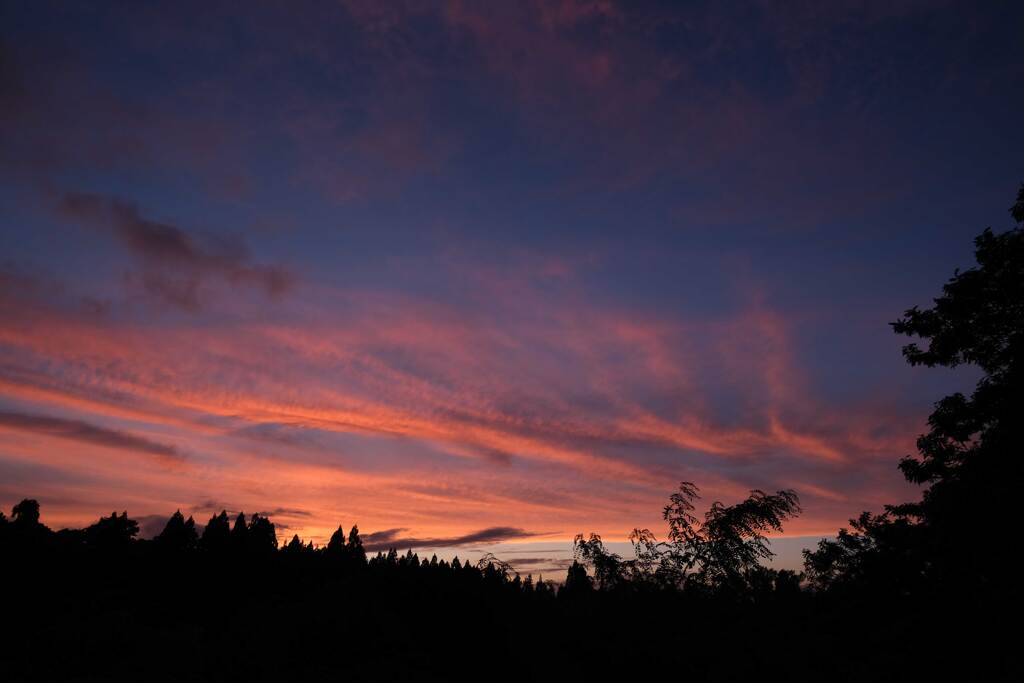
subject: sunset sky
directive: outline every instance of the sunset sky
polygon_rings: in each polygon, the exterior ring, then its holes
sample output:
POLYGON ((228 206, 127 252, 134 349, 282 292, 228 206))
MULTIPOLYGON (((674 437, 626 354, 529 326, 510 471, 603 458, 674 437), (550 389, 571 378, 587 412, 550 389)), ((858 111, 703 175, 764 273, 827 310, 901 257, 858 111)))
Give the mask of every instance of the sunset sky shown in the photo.
POLYGON ((926 306, 955 268, 971 266, 971 238, 987 226, 1009 228, 1007 209, 1024 175, 1024 4, 1009 2, 370 2, 270 3, 4 2, 0 23, 0 507, 36 497, 51 528, 86 525, 115 508, 141 520, 148 536, 177 508, 203 522, 220 510, 270 513, 279 533, 323 543, 338 524, 357 524, 373 546, 399 545, 469 554, 498 549, 530 571, 580 531, 620 540, 636 525, 662 533, 661 506, 680 480, 696 481, 708 502, 736 502, 750 489, 795 488, 805 512, 785 529, 793 548, 835 530, 858 512, 917 495, 896 470, 940 395, 972 386, 972 373, 909 368, 887 323, 913 304, 926 306))

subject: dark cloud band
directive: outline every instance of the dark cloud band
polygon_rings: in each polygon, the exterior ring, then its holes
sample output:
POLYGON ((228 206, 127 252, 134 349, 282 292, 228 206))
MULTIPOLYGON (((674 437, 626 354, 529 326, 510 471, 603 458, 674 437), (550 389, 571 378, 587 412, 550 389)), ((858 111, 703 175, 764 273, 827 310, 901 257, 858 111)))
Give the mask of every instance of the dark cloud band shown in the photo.
POLYGON ((218 278, 234 286, 253 287, 273 296, 282 294, 292 286, 294 278, 291 272, 281 266, 253 263, 247 246, 241 239, 209 236, 200 238, 177 226, 152 220, 143 216, 134 204, 114 198, 88 193, 67 193, 60 200, 57 207, 60 214, 72 220, 109 232, 141 261, 142 272, 138 280, 147 293, 170 304, 187 309, 200 308, 200 286, 209 278, 218 278))
POLYGON ((364 543, 367 550, 385 550, 391 548, 424 548, 455 547, 476 544, 490 544, 545 535, 547 533, 531 532, 520 528, 510 527, 491 527, 460 536, 450 537, 428 538, 398 537, 399 533, 406 529, 393 529, 366 535, 364 543))
POLYGON ((105 447, 142 452, 168 458, 181 458, 180 454, 174 447, 156 442, 124 432, 105 428, 81 421, 12 412, 0 412, 0 427, 56 437, 105 447))

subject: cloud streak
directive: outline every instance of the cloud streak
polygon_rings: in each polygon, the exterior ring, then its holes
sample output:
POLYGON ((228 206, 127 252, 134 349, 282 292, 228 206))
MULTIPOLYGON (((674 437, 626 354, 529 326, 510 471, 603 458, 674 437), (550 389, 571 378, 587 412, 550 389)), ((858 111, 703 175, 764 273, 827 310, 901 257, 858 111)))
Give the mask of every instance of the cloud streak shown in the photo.
POLYGON ((546 533, 532 532, 513 527, 490 527, 458 536, 442 537, 403 537, 398 534, 407 529, 393 529, 366 535, 364 546, 368 551, 374 551, 390 549, 458 547, 477 544, 492 544, 553 535, 550 531, 546 533))
POLYGON ((179 460, 181 456, 175 447, 157 442, 125 432, 108 429, 82 421, 13 412, 0 411, 0 428, 4 428, 59 438, 103 447, 144 453, 179 460))
POLYGON ((108 231, 137 257, 143 266, 141 284, 148 293, 167 303, 189 310, 197 310, 201 304, 201 286, 207 279, 216 278, 235 286, 254 287, 270 296, 278 296, 290 289, 294 280, 293 275, 281 266, 252 263, 247 245, 241 240, 209 237, 201 240, 174 225, 155 221, 143 216, 135 205, 115 198, 86 193, 67 193, 60 199, 58 206, 60 214, 75 221, 108 231))

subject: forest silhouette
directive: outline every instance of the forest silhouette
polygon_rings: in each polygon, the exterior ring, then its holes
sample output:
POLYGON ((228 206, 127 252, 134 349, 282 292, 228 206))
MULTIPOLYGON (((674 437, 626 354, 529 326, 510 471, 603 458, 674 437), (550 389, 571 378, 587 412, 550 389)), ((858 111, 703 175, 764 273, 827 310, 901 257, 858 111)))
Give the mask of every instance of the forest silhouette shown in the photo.
POLYGON ((122 511, 82 529, 49 530, 36 500, 24 499, 0 518, 3 609, 0 613, 1 680, 153 681, 588 680, 677 678, 693 681, 1023 680, 1024 669, 1015 650, 1021 593, 1016 545, 1024 406, 1024 185, 1010 211, 1016 227, 998 234, 987 229, 975 239, 977 266, 954 274, 928 309, 911 308, 892 325, 895 332, 914 339, 902 349, 908 363, 930 367, 976 366, 982 375, 970 397, 958 392, 937 401, 915 455, 898 463, 905 479, 924 488, 920 500, 865 513, 806 555, 803 573, 765 567, 772 555, 768 537, 801 511, 796 491, 755 492, 733 505, 715 501, 698 515, 699 488, 683 481, 663 509, 664 541, 648 528, 632 531, 633 557, 615 555, 595 533, 575 537, 573 565, 558 583, 520 574, 492 554, 475 563, 428 558, 396 548, 368 556, 356 526, 338 529, 323 548, 294 536, 281 545, 273 521, 262 515, 215 513, 202 528, 177 510, 154 539, 138 539, 139 525, 122 511))

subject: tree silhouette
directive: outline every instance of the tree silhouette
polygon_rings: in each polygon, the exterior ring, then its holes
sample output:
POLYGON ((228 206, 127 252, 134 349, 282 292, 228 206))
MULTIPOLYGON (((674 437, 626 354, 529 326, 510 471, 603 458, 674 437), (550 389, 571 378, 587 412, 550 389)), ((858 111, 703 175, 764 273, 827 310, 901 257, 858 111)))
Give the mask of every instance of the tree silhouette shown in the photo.
POLYGON ((39 524, 40 514, 40 507, 38 501, 31 499, 24 499, 12 508, 12 523, 27 527, 39 524))
POLYGON ((353 525, 349 533, 347 548, 346 548, 349 560, 355 566, 361 566, 366 564, 366 554, 361 540, 359 534, 358 526, 353 525))
POLYGON ((87 544, 96 548, 110 550, 127 548, 139 531, 139 526, 135 521, 128 518, 126 510, 119 515, 115 511, 108 517, 102 517, 95 523, 85 529, 85 537, 87 544))
POLYGON ((476 569, 483 572, 486 578, 493 581, 503 580, 512 576, 516 573, 513 568, 508 562, 502 560, 491 553, 485 553, 478 561, 476 565, 476 569))
POLYGON ((659 542, 648 529, 635 529, 630 536, 635 552, 635 559, 625 560, 606 549, 598 535, 592 533, 588 540, 579 534, 574 541, 575 558, 592 569, 599 588, 608 589, 624 584, 649 583, 664 587, 678 587, 689 584, 715 590, 743 591, 749 588, 749 575, 760 567, 760 561, 773 557, 765 534, 782 531, 782 522, 800 513, 799 499, 794 491, 784 489, 771 495, 759 490, 752 490, 747 499, 729 507, 717 501, 712 504, 701 522, 693 513, 695 508, 693 501, 699 498, 699 490, 692 482, 682 482, 663 510, 663 516, 669 527, 668 542, 659 542))
POLYGON ((248 549, 248 523, 244 512, 239 512, 232 527, 230 535, 230 546, 232 551, 237 554, 245 553, 248 549))
MULTIPOLYGON (((901 680, 1020 680, 998 657, 1015 657, 1014 643, 998 642, 984 650, 972 643, 992 639, 994 618, 956 621, 948 608, 954 591, 924 601, 936 608, 927 614, 897 601, 834 600, 835 591, 803 591, 800 574, 759 565, 770 552, 764 534, 777 530, 799 508, 791 491, 770 495, 757 491, 735 505, 713 504, 702 517, 693 513, 698 488, 684 481, 663 512, 671 532, 664 543, 644 529, 633 533, 638 557, 626 560, 610 552, 598 536, 577 539, 577 555, 562 584, 517 575, 508 564, 487 553, 477 564, 420 557, 415 552, 378 554, 360 571, 341 571, 327 549, 318 552, 295 535, 276 552, 271 521, 259 514, 236 521, 246 552, 227 556, 209 551, 235 542, 226 512, 214 515, 199 544, 175 541, 188 536, 189 522, 178 510, 153 542, 135 539, 137 528, 125 513, 115 513, 84 530, 61 530, 42 543, 17 545, 14 560, 1 564, 14 578, 5 582, 5 621, 0 626, 0 646, 13 645, 14 657, 5 652, 5 680, 81 680, 83 673, 107 680, 135 680, 136 672, 158 662, 171 680, 397 680, 446 678, 450 671, 423 662, 457 634, 458 644, 486 661, 500 661, 511 680, 551 680, 583 673, 599 681, 618 670, 710 680, 857 681, 874 672, 901 680), (188 655, 167 657, 167 629, 195 634, 188 655), (961 623, 970 627, 956 632, 958 647, 934 648, 933 622, 951 630, 961 623), (266 638, 236 638, 232 635, 258 622, 256 633, 274 638, 276 657, 266 657, 266 638), (331 652, 341 641, 364 656, 310 658, 310 650, 331 652), (525 633, 549 643, 518 658, 525 633), (965 653, 969 669, 950 667, 944 653, 965 653), (677 653, 688 650, 700 656, 680 658, 677 653), (429 628, 417 617, 429 614, 429 628), (232 577, 227 591, 220 578, 232 577), (178 547, 172 559, 164 550, 178 547)), ((893 579, 895 564, 863 564, 863 541, 894 549, 909 545, 899 534, 920 525, 866 516, 858 521, 860 531, 844 535, 830 567, 893 579)), ((871 556, 890 562, 903 555, 885 550, 871 556)), ((340 546, 359 548, 357 529, 340 546)), ((31 504, 18 517, 33 519, 31 504)))
MULTIPOLYGON (((581 533, 574 538, 574 561, 569 570, 570 575, 575 573, 574 582, 582 584, 582 577, 578 575, 580 571, 586 572, 586 565, 592 568, 597 586, 605 590, 614 588, 621 584, 625 577, 625 568, 622 558, 606 549, 599 535, 591 533, 586 540, 581 533)), ((586 585, 590 586, 590 578, 587 576, 586 585)))
POLYGON ((254 514, 249 523, 249 544, 251 548, 257 552, 264 552, 278 549, 278 534, 272 522, 268 519, 259 514, 254 514))
POLYGON ((593 589, 592 579, 587 573, 586 567, 579 562, 574 560, 567 571, 566 579, 561 594, 568 596, 574 596, 591 592, 593 589))
POLYGON ((1004 585, 1015 569, 1013 545, 1005 542, 1015 531, 1017 487, 1024 470, 1020 455, 1024 404, 1024 229, 1024 185, 1010 211, 1018 227, 998 235, 987 229, 975 239, 976 268, 955 272, 930 309, 911 308, 892 325, 896 333, 921 339, 924 347, 915 342, 902 348, 908 364, 925 367, 971 365, 983 372, 970 398, 958 392, 940 399, 928 420, 929 431, 917 439, 918 457, 904 457, 899 466, 908 481, 926 486, 920 502, 887 506, 881 515, 866 514, 851 522, 853 531, 842 530, 836 541, 823 541, 816 551, 804 553, 809 577, 819 587, 862 581, 884 582, 883 575, 900 576, 901 590, 915 590, 904 585, 911 580, 920 588, 967 584, 975 587, 1004 585), (985 554, 964 552, 964 541, 987 548, 985 554), (983 525, 966 511, 985 510, 983 525))
POLYGON ((681 498, 688 495, 691 499, 696 497, 696 488, 691 483, 692 492, 683 485, 663 514, 669 523, 673 551, 682 555, 677 561, 696 568, 695 576, 703 582, 718 587, 725 586, 742 587, 747 573, 760 566, 760 561, 771 559, 772 555, 765 534, 771 532, 781 532, 783 521, 799 513, 800 507, 796 492, 785 490, 770 495, 758 490, 752 491, 746 500, 728 507, 717 501, 712 504, 699 528, 695 528, 687 517, 681 498))
POLYGON ((295 556, 304 554, 312 550, 312 546, 305 546, 297 534, 293 534, 292 539, 280 549, 287 555, 295 556))
POLYGON ((346 535, 343 526, 339 525, 337 529, 332 534, 325 550, 326 555, 336 566, 343 567, 347 567, 348 563, 349 554, 346 542, 346 535))
POLYGON ((212 516, 204 529, 200 542, 200 546, 208 551, 217 552, 224 552, 229 548, 231 537, 231 532, 230 523, 226 511, 222 510, 220 513, 212 516))
POLYGON ((253 552, 264 553, 278 549, 275 526, 268 518, 264 517, 257 513, 253 515, 250 521, 246 535, 246 540, 248 545, 248 549, 253 552))
POLYGON ((4 516, 0 521, 0 552, 10 549, 15 551, 36 552, 49 542, 52 532, 44 525, 40 523, 39 504, 35 499, 24 499, 12 508, 10 520, 4 516))
POLYGON ((191 516, 186 520, 179 509, 169 519, 162 532, 154 539, 159 545, 167 550, 178 552, 189 551, 195 548, 199 542, 194 521, 191 516))

